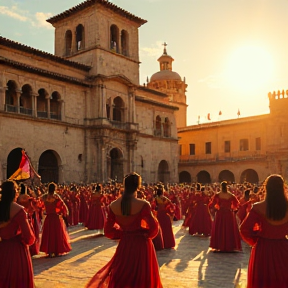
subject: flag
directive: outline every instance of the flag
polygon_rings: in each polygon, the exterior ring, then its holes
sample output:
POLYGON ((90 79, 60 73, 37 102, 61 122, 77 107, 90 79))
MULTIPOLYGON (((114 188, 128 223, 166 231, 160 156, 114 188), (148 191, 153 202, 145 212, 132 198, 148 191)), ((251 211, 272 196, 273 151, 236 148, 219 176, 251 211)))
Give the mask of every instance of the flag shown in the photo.
POLYGON ((22 150, 22 156, 21 161, 19 165, 19 168, 10 176, 8 180, 12 180, 17 181, 22 180, 26 180, 30 179, 32 183, 34 180, 38 180, 37 182, 41 183, 41 177, 35 170, 32 165, 28 156, 25 151, 26 150, 22 150))
POLYGON ((219 114, 220 117, 222 115, 222 111, 220 109, 219 114))
POLYGON ((209 120, 211 120, 210 115, 210 113, 208 113, 207 118, 209 120))
POLYGON ((237 113, 238 117, 240 116, 240 112, 239 108, 237 113))

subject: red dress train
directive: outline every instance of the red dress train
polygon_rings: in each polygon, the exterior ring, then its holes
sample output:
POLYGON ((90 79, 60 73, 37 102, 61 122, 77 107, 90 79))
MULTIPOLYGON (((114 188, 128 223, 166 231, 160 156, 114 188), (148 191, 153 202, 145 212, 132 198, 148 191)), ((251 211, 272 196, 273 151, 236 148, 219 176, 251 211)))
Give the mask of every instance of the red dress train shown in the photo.
POLYGON ((0 288, 34 288, 33 275, 33 268, 28 246, 34 243, 35 239, 34 235, 28 222, 26 214, 22 208, 9 222, 0 225, 0 253, 1 257, 0 264, 0 288))
POLYGON ((103 199, 103 195, 98 193, 93 193, 91 196, 90 208, 89 208, 87 220, 85 225, 88 229, 89 230, 100 229, 100 230, 104 228, 104 215, 102 199, 103 199))
POLYGON ((164 247, 165 249, 174 248, 175 246, 175 237, 173 231, 171 219, 170 215, 167 213, 166 206, 169 202, 164 198, 156 197, 155 200, 157 204, 157 218, 159 222, 160 228, 161 226, 162 235, 164 243, 164 247))
POLYGON ((40 251, 44 252, 47 254, 51 254, 60 255, 71 251, 71 247, 69 243, 69 236, 66 230, 66 226, 62 217, 62 216, 58 214, 64 214, 64 215, 68 212, 66 207, 61 199, 54 197, 54 201, 46 199, 44 203, 47 215, 44 221, 40 251))
POLYGON ((98 272, 94 276, 87 284, 86 288, 156 288, 162 288, 159 272, 159 268, 155 250, 151 238, 154 238, 158 232, 158 222, 152 215, 150 206, 147 202, 139 213, 129 216, 122 216, 116 215, 108 208, 108 218, 104 228, 106 237, 113 239, 120 239, 118 246, 114 255, 110 261, 98 272))
POLYGON ((237 198, 233 195, 228 199, 219 198, 219 194, 215 194, 209 206, 210 209, 216 211, 214 220, 212 224, 211 236, 210 241, 210 247, 213 249, 224 252, 242 251, 241 238, 235 214, 235 210, 237 210, 239 206, 239 202, 237 198))
POLYGON ((288 222, 281 225, 272 225, 266 220, 265 216, 261 215, 252 208, 252 209, 240 227, 241 236, 245 242, 252 246, 248 268, 247 288, 288 288, 288 242, 287 238, 288 232, 288 222))
POLYGON ((208 205, 210 201, 210 198, 204 194, 200 193, 202 194, 199 194, 195 195, 195 202, 196 202, 193 215, 190 221, 189 226, 189 234, 192 235, 198 234, 199 235, 203 234, 205 236, 210 236, 211 232, 212 222, 211 216, 209 212, 208 205))

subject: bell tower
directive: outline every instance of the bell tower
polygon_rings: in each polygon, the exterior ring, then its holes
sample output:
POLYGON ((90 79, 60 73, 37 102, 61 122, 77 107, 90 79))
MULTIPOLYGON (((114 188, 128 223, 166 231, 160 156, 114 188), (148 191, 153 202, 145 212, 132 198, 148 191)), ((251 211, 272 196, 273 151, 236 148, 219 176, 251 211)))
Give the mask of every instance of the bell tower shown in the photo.
POLYGON ((91 66, 90 76, 96 75, 113 76, 123 76, 134 84, 139 85, 139 44, 138 28, 148 21, 146 21, 120 8, 107 0, 87 0, 72 8, 47 20, 50 23, 55 27, 55 55, 80 63, 91 66))
POLYGON ((167 44, 165 41, 163 45, 164 47, 163 53, 158 59, 160 67, 160 71, 155 73, 151 76, 150 81, 147 77, 147 87, 153 89, 158 90, 168 95, 169 101, 172 105, 176 106, 180 109, 175 112, 176 122, 177 128, 181 127, 185 127, 187 124, 187 113, 186 94, 186 89, 188 85, 185 82, 185 77, 183 81, 180 75, 172 70, 172 63, 174 60, 171 56, 167 54, 167 44))

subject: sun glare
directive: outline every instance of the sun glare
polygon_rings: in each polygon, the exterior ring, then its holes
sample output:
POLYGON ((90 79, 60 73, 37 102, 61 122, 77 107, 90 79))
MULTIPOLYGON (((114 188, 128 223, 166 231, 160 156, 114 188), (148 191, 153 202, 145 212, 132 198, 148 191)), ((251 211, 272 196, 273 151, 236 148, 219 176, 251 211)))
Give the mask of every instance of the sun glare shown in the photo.
POLYGON ((274 65, 273 60, 270 54, 262 48, 257 46, 243 46, 232 53, 229 60, 228 65, 226 78, 228 81, 228 83, 231 88, 236 89, 243 91, 254 91, 259 89, 272 78, 274 65))

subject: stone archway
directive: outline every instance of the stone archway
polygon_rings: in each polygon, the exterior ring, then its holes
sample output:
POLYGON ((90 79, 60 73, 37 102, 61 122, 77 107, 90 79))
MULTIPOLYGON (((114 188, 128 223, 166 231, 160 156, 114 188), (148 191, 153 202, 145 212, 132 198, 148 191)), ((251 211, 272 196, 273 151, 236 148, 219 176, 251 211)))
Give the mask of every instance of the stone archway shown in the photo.
POLYGON ((110 152, 110 157, 111 161, 110 166, 111 170, 108 166, 108 171, 110 170, 110 173, 107 174, 111 176, 110 177, 111 179, 116 181, 117 182, 122 182, 123 180, 124 175, 123 166, 123 155, 120 149, 116 148, 113 148, 110 152))
POLYGON ((206 171, 203 170, 201 171, 197 174, 197 182, 204 184, 209 183, 211 183, 211 178, 210 174, 206 171))
POLYGON ((165 160, 163 160, 159 163, 158 168, 158 177, 157 181, 160 182, 165 183, 169 182, 170 178, 170 174, 168 162, 165 160))
POLYGON ((60 158, 59 156, 55 151, 51 150, 45 150, 41 155, 39 159, 39 165, 38 172, 41 177, 42 183, 54 182, 57 183, 59 182, 59 168, 60 162, 59 164, 60 158))
POLYGON ((257 184, 259 182, 259 178, 258 174, 255 170, 251 169, 247 169, 243 171, 240 178, 240 183, 248 182, 250 183, 257 184))
POLYGON ((7 158, 7 180, 19 167, 19 165, 21 161, 22 157, 22 152, 23 148, 14 148, 9 154, 7 158))
POLYGON ((186 171, 183 171, 179 173, 179 183, 191 183, 192 181, 192 179, 190 173, 186 171))
POLYGON ((226 181, 232 183, 236 182, 235 181, 235 177, 233 173, 231 171, 227 170, 222 170, 219 175, 218 180, 219 178, 219 182, 226 181))

